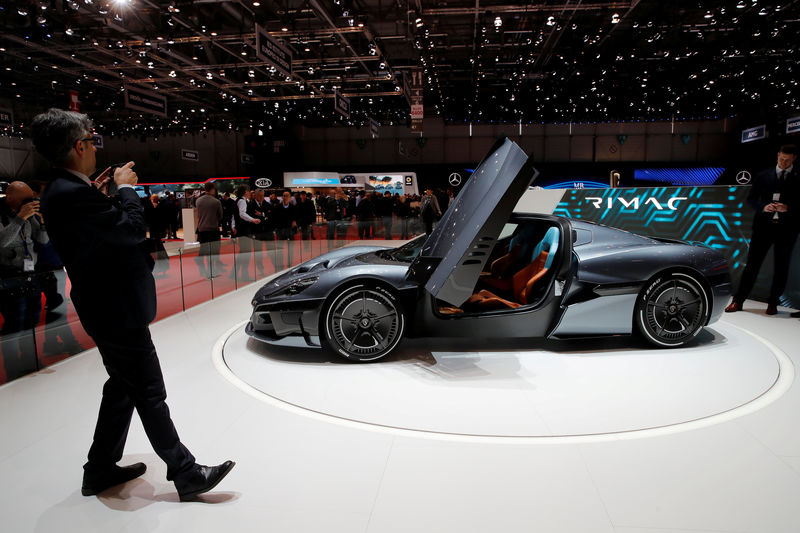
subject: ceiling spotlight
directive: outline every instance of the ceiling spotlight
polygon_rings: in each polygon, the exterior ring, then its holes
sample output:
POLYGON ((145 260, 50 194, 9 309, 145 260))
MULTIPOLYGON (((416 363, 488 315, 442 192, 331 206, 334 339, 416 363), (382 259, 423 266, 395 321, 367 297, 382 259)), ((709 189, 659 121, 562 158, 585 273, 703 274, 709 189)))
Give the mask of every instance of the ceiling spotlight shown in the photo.
POLYGON ((612 13, 611 22, 613 24, 618 24, 620 21, 620 17, 618 13, 614 13, 613 15, 612 13))
POLYGON ((766 16, 768 13, 766 9, 767 8, 762 8, 758 13, 758 15, 762 16, 766 16))
POLYGON ((495 28, 500 28, 502 25, 502 20, 500 16, 497 16, 494 20, 494 24, 495 28))
POLYGON ((169 76, 173 78, 177 77, 177 74, 175 70, 171 70, 169 74, 169 76))
POLYGON ((246 56, 247 54, 247 49, 246 45, 243 45, 242 49, 240 53, 242 56, 246 56))
POLYGON ((180 9, 176 6, 175 2, 170 2, 170 3, 167 9, 168 9, 168 12, 173 13, 179 13, 180 11, 180 9))
POLYGON ((415 26, 418 28, 423 26, 424 24, 422 19, 418 17, 415 21, 415 26))
POLYGON ((252 5, 255 7, 258 7, 262 4, 258 1, 254 1, 252 5))
POLYGON ((281 29, 281 31, 286 32, 288 32, 288 27, 286 26, 282 26, 281 29))
POLYGON ((713 18, 713 15, 711 11, 710 10, 706 12, 704 16, 705 19, 709 19, 713 18))
POLYGON ((308 70, 308 74, 311 75, 315 74, 314 73, 314 68, 311 66, 309 66, 308 70))
POLYGON ((209 72, 206 73, 206 78, 209 80, 213 79, 213 75, 209 72))
POLYGON ((68 26, 65 30, 65 34, 69 36, 73 36, 74 35, 74 31, 69 27, 68 26))
POLYGON ((381 61, 379 65, 380 70, 381 69, 385 69, 386 67, 386 66, 385 62, 381 61))
POLYGON ((28 12, 27 7, 19 7, 17 10, 18 14, 23 17, 28 15, 28 12))
POLYGON ((555 19, 553 16, 549 16, 547 19, 546 24, 547 26, 551 26, 555 25, 555 19))
POLYGON ((745 2, 742 0, 741 0, 737 3, 736 8, 739 9, 744 9, 746 6, 745 2))

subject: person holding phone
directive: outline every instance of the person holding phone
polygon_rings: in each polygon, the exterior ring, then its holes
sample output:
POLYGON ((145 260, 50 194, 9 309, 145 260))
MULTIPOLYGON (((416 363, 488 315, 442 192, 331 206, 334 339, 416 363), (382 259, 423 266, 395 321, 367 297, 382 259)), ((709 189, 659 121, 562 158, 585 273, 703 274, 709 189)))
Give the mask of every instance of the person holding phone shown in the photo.
POLYGON ((158 358, 148 327, 156 313, 156 297, 152 256, 142 248, 147 232, 143 208, 134 188, 138 180, 132 160, 113 171, 109 167, 92 183, 88 177, 95 172, 96 162, 92 135, 93 123, 86 115, 55 108, 36 116, 32 122, 33 140, 36 149, 53 164, 52 179, 42 195, 41 208, 51 227, 50 238, 66 269, 72 284, 71 297, 83 327, 96 343, 109 377, 104 386, 94 438, 84 468, 82 495, 93 495, 142 475, 147 468, 142 462, 120 468, 116 463, 121 460, 133 412, 137 411, 153 449, 167 465, 167 479, 174 481, 181 501, 190 500, 216 486, 235 465, 231 460, 212 467, 197 464, 193 455, 180 441, 165 400, 166 392, 158 358), (112 180, 118 191, 114 201, 106 195, 112 180))
POLYGON ((39 209, 39 202, 35 199, 34 192, 28 185, 20 181, 14 181, 8 185, 5 198, 0 198, 0 313, 4 319, 0 336, 0 344, 6 380, 10 381, 22 375, 35 371, 37 367, 35 356, 33 329, 38 323, 41 313, 41 293, 40 276, 34 272, 37 259, 36 244, 43 245, 49 241, 39 209))
POLYGON ((776 166, 765 169, 755 176, 747 201, 755 211, 752 233, 747 260, 739 285, 731 303, 726 307, 725 312, 736 312, 742 310, 743 303, 754 286, 762 263, 770 248, 774 249, 774 268, 766 315, 776 315, 779 299, 786 286, 793 247, 800 231, 800 177, 794 164, 797 152, 796 145, 782 145, 778 152, 776 166))

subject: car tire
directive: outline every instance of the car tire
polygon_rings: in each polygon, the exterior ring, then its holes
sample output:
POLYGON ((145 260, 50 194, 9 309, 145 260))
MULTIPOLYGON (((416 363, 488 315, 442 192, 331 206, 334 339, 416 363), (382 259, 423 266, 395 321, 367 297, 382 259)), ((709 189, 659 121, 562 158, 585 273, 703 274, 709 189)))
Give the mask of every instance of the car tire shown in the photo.
POLYGON ((329 349, 348 360, 358 362, 370 362, 379 360, 389 354, 397 345, 402 338, 405 326, 405 319, 402 307, 394 294, 383 287, 362 284, 349 287, 334 295, 325 307, 321 323, 322 341, 329 349))
POLYGON ((634 313, 634 320, 637 330, 647 341, 656 346, 670 348, 683 346, 697 335, 708 321, 710 310, 708 294, 702 284, 692 275, 679 272, 661 274, 648 283, 639 295, 634 313))

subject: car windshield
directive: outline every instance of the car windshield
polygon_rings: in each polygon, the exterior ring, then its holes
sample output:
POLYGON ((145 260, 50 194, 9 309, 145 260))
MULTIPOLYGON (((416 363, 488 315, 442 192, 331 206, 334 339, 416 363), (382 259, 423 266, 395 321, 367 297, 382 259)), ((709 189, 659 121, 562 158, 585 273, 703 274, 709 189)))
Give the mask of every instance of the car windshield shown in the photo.
POLYGON ((411 240, 407 243, 399 247, 389 250, 384 250, 379 253, 381 257, 392 260, 410 263, 417 257, 428 235, 422 235, 411 240))

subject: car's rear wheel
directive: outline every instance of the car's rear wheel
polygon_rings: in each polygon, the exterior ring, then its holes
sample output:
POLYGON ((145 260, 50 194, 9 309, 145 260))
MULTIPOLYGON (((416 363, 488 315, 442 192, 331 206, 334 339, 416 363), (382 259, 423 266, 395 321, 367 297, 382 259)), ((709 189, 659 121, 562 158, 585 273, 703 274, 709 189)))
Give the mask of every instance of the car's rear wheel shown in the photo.
POLYGON ((402 307, 393 293, 383 287, 364 285, 357 285, 348 288, 335 295, 327 305, 323 314, 323 340, 330 349, 348 360, 360 362, 376 361, 388 355, 400 341, 404 332, 405 320, 402 307))
POLYGON ((635 310, 634 320, 638 330, 647 341, 659 347, 678 347, 685 344, 697 335, 708 320, 710 310, 708 295, 700 282, 691 275, 679 272, 673 272, 658 276, 647 285, 639 295, 635 310))

